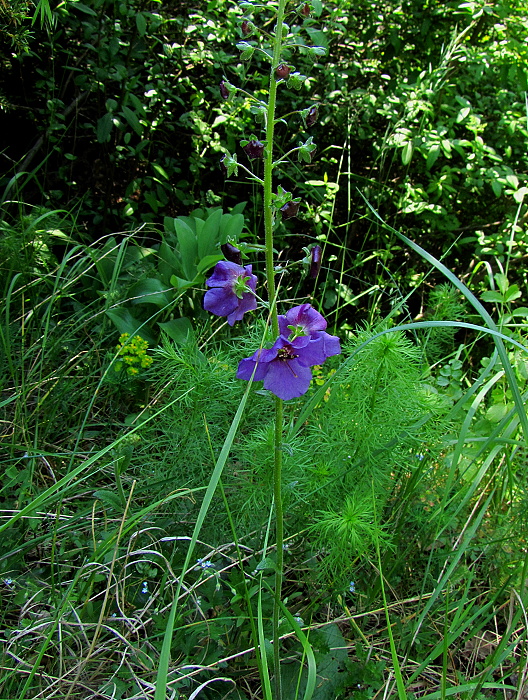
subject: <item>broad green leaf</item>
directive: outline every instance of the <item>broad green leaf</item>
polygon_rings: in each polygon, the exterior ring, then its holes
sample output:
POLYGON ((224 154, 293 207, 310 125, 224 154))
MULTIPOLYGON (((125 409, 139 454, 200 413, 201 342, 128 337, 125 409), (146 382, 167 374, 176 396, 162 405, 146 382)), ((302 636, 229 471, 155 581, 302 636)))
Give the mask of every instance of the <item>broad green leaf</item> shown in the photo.
POLYGON ((122 107, 122 113, 124 117, 133 130, 141 137, 143 133, 143 127, 140 122, 136 114, 133 110, 126 106, 122 107))
POLYGON ((173 296, 171 290, 167 288, 159 278, 146 278, 137 282, 131 289, 130 293, 133 305, 142 304, 153 304, 161 308, 165 308, 171 303, 173 296))
POLYGON ((174 341, 178 344, 184 343, 189 337, 193 335, 193 330, 192 325, 189 319, 185 317, 181 317, 181 318, 162 323, 158 323, 158 326, 174 341))
POLYGON ((402 152, 402 157, 401 155, 403 165, 408 165, 412 159, 413 151, 413 145, 412 141, 407 141, 403 147, 402 152))
POLYGON ((428 154, 426 164, 427 169, 429 169, 433 166, 437 159, 440 153, 440 146, 437 142, 431 145, 428 154))
POLYGON ((143 37, 145 35, 146 31, 147 24, 146 21, 144 14, 140 12, 136 14, 136 24, 138 31, 139 35, 143 37))
POLYGON ((471 109, 471 107, 467 106, 460 109, 456 118, 456 123, 459 123, 463 121, 467 118, 470 113, 471 109))
POLYGON ((104 143, 109 141, 113 125, 112 113, 107 113, 97 121, 96 134, 98 143, 104 143))
POLYGON ((170 279, 171 285, 179 290, 183 290, 192 287, 194 284, 194 279, 193 281, 186 279, 180 277, 173 274, 170 279))
POLYGON ((196 274, 196 261, 198 250, 196 238, 194 233, 185 221, 181 217, 177 217, 174 221, 175 228, 178 240, 180 256, 181 255, 183 271, 187 280, 193 280, 196 274))
POLYGON ((494 194, 498 197, 501 195, 502 191, 502 184, 496 179, 491 180, 491 184, 494 194))
POLYGON ((121 500, 119 496, 115 493, 106 489, 102 489, 94 492, 93 496, 104 504, 113 508, 118 511, 122 511, 124 505, 121 500))
POLYGON ((517 299, 523 295, 519 289, 518 285, 512 284, 507 290, 504 296, 505 302, 510 302, 517 299))
POLYGON ((200 231, 197 230, 198 248, 198 257, 202 259, 213 254, 216 249, 216 243, 218 242, 220 229, 220 224, 222 216, 222 209, 219 208, 209 215, 200 231))
POLYGON ((481 297, 483 301, 490 302, 494 302, 503 303, 504 299, 503 295, 498 291, 494 290, 490 290, 482 293, 481 297))
POLYGON ((494 275, 494 279, 501 293, 505 294, 508 288, 509 284, 508 279, 506 275, 502 273, 497 273, 494 275))
POLYGON ((106 310, 106 315, 111 319, 120 334, 124 333, 128 333, 132 336, 139 335, 152 346, 155 346, 157 343, 156 339, 150 329, 141 321, 133 316, 129 310, 123 307, 106 310))
POLYGON ((212 254, 214 255, 209 255, 201 259, 197 267, 197 271, 198 275, 206 271, 215 265, 219 261, 223 260, 223 255, 219 254, 212 254))
POLYGON ((241 236, 245 222, 243 214, 238 213, 236 214, 226 214, 222 216, 220 224, 220 242, 224 244, 229 240, 238 241, 241 236))

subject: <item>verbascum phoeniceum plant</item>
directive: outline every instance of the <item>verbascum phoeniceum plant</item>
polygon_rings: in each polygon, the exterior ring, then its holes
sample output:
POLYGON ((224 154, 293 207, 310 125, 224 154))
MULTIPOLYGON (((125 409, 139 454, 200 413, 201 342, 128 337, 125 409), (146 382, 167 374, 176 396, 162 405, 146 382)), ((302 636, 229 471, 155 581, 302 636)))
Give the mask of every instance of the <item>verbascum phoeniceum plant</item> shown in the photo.
MULTIPOLYGON (((283 572, 283 519, 281 477, 283 444, 284 402, 302 396, 308 391, 312 378, 312 367, 322 365, 326 359, 341 352, 339 338, 326 332, 327 323, 323 316, 307 302, 279 313, 274 254, 274 228, 279 221, 297 216, 301 202, 279 185, 274 193, 273 171, 295 154, 300 163, 311 161, 315 145, 311 136, 276 159, 274 153, 275 125, 284 118, 276 115, 276 93, 283 85, 299 90, 306 80, 289 61, 295 50, 307 52, 315 59, 326 52, 324 48, 304 43, 302 28, 313 24, 312 16, 314 9, 311 3, 289 3, 285 0, 269 3, 243 2, 239 5, 243 13, 240 29, 243 40, 236 44, 243 61, 249 61, 256 51, 270 64, 268 101, 258 99, 245 89, 240 88, 223 78, 220 83, 220 95, 225 100, 235 100, 238 94, 251 102, 251 110, 262 124, 263 141, 252 134, 240 143, 249 167, 238 161, 236 154, 225 153, 219 165, 227 178, 242 169, 263 188, 263 196, 267 302, 262 303, 274 340, 270 347, 258 347, 252 356, 240 359, 236 377, 248 381, 263 381, 263 388, 275 395, 274 482, 274 505, 276 548, 273 634, 274 700, 281 700, 279 626, 283 572), (262 17, 270 10, 276 13, 271 35, 259 28, 270 24, 262 17), (258 177, 250 167, 257 161, 263 161, 263 177, 258 177)), ((206 283, 209 288, 204 297, 204 308, 215 315, 227 317, 229 325, 242 320, 245 313, 257 309, 257 278, 251 265, 243 266, 240 253, 233 245, 222 247, 226 260, 218 263, 206 283)), ((313 104, 288 115, 289 119, 297 114, 308 130, 317 120, 319 105, 313 104)), ((311 276, 316 278, 321 264, 321 248, 315 245, 311 251, 311 276)))
MULTIPOLYGON (((327 358, 341 353, 340 339, 326 332, 327 321, 310 303, 298 304, 279 313, 274 254, 274 228, 281 221, 298 215, 302 203, 279 185, 274 192, 273 172, 295 154, 300 163, 310 163, 315 146, 312 135, 275 159, 274 142, 276 124, 285 118, 276 115, 277 92, 283 86, 300 90, 307 79, 289 62, 297 50, 307 53, 315 60, 326 52, 323 47, 313 46, 303 36, 313 24, 314 6, 309 2, 300 3, 283 0, 261 3, 256 0, 238 3, 242 14, 240 25, 241 40, 237 44, 241 61, 249 61, 256 52, 269 64, 269 88, 267 100, 257 98, 244 88, 234 85, 224 77, 219 82, 220 100, 236 100, 238 95, 251 103, 251 109, 264 135, 260 138, 252 134, 240 143, 247 165, 239 162, 236 153, 226 152, 219 165, 227 179, 241 170, 262 187, 265 261, 265 291, 261 291, 252 264, 242 265, 242 253, 231 241, 221 246, 225 260, 218 262, 206 282, 208 288, 203 299, 204 310, 226 319, 230 326, 243 321, 245 314, 261 308, 273 338, 267 348, 263 340, 251 356, 240 359, 236 375, 238 379, 250 382, 263 382, 263 388, 274 395, 274 445, 273 498, 276 551, 272 625, 273 655, 269 673, 262 622, 259 618, 258 635, 252 626, 265 700, 282 700, 279 629, 282 613, 294 627, 295 622, 281 601, 284 565, 283 528, 282 467, 284 416, 284 402, 303 396, 310 388, 313 367, 320 367, 327 358), (252 169, 257 162, 263 163, 263 177, 259 177, 252 169)), ((194 545, 230 449, 244 403, 243 398, 221 452, 204 498, 187 554, 184 569, 190 564, 194 545)), ((177 600, 182 584, 180 579, 164 642, 155 699, 164 699, 171 633, 175 620, 177 600)), ((298 117, 307 130, 317 122, 319 109, 318 104, 309 104, 305 108, 288 114, 288 118, 298 117)), ((310 276, 317 278, 321 264, 321 247, 315 244, 310 251, 310 276)), ((315 664, 309 660, 308 697, 315 688, 315 664)), ((297 633, 306 652, 307 641, 299 627, 297 633)))

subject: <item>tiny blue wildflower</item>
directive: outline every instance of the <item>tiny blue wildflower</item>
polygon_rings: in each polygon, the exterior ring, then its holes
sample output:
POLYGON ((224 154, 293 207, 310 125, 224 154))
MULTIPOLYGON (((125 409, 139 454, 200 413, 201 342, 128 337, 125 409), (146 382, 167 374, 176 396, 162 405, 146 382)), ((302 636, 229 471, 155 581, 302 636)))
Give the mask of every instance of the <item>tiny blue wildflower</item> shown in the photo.
POLYGON ((4 579, 4 583, 6 586, 10 586, 14 583, 13 582, 12 578, 9 577, 4 579))
POLYGON ((197 559, 197 563, 201 566, 202 569, 213 568, 214 568, 214 564, 209 560, 205 560, 201 558, 197 559))
POLYGON ((351 581, 349 585, 349 593, 355 593, 356 589, 355 590, 355 585, 354 581, 351 581))
POLYGON ((143 594, 147 594, 148 592, 148 582, 144 580, 143 585, 141 592, 143 594))

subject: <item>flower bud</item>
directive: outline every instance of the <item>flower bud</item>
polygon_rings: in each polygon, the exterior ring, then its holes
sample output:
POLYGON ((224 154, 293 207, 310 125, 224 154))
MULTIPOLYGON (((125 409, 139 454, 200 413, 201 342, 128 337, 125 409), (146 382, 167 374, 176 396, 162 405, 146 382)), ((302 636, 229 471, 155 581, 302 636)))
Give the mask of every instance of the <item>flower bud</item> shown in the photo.
POLYGON ((242 265, 242 256, 240 250, 231 244, 227 243, 222 245, 221 246, 221 250, 226 260, 230 262, 234 263, 240 266, 242 265))
POLYGON ((249 20, 244 20, 241 25, 241 29, 242 33, 244 36, 248 36, 252 31, 252 27, 251 22, 247 21, 249 20))
POLYGON ((251 159, 259 159, 263 157, 264 151, 264 144, 257 140, 250 140, 247 144, 243 149, 248 157, 251 159))
POLYGON ((308 17, 310 14, 310 7, 308 3, 305 3, 303 7, 301 9, 301 13, 304 17, 308 17))
POLYGON ((297 216, 300 204, 299 202, 289 201, 279 209, 282 215, 282 219, 285 220, 297 216))
POLYGON ((321 267, 322 257, 322 251, 321 246, 317 245, 311 249, 311 253, 310 276, 314 279, 316 279, 319 273, 321 267))
POLYGON ((220 93, 223 99, 226 100, 229 98, 229 91, 226 85, 226 81, 222 80, 219 85, 220 91, 220 93))
POLYGON ((310 109, 307 116, 306 117, 306 127, 310 127, 317 121, 318 117, 318 109, 317 105, 313 105, 310 109))
POLYGON ((284 79, 288 78, 289 75, 291 70, 291 67, 284 63, 282 63, 277 66, 276 70, 276 74, 277 78, 284 79))

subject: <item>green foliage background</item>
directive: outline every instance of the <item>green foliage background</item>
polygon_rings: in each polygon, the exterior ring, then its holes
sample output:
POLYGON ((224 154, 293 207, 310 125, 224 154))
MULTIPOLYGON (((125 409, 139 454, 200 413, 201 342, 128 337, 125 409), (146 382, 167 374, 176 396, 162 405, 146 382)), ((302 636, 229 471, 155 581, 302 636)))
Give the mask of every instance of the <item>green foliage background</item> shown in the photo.
MULTIPOLYGON (((299 217, 278 224, 276 234, 282 298, 312 302, 342 339, 344 354, 318 369, 306 399, 289 403, 283 452, 288 576, 285 587, 286 605, 308 630, 320 673, 315 698, 369 698, 392 691, 391 678, 402 667, 408 692, 434 700, 456 692, 476 698, 522 690, 526 566, 527 456, 512 389, 489 335, 451 323, 483 321, 429 262, 404 246, 390 228, 401 230, 456 273, 491 312, 501 332, 521 345, 508 347, 508 360, 524 400, 528 378, 526 355, 527 156, 528 2, 313 0, 312 17, 304 27, 313 44, 327 49, 326 58, 302 50, 288 57, 306 78, 301 90, 282 88, 278 97, 277 156, 312 136, 317 148, 310 163, 283 162, 276 181, 302 201, 299 217), (316 281, 307 275, 310 245, 323 247, 323 267, 316 281), (296 111, 318 104, 319 119, 309 130, 296 111), (446 324, 378 335, 412 320, 446 324)), ((0 182, 0 389, 2 472, 0 483, 0 615, 5 631, 0 658, 0 696, 19 698, 96 692, 105 697, 151 697, 168 616, 201 500, 242 394, 235 367, 268 336, 258 318, 231 330, 202 310, 203 284, 227 239, 263 274, 261 195, 244 175, 225 180, 217 165, 227 149, 247 165, 239 142, 263 131, 244 96, 223 101, 218 88, 222 78, 265 99, 268 65, 255 53, 251 61, 240 61, 241 9, 231 1, 68 0, 57 2, 0 1, 0 124, 5 135, 0 182), (131 376, 123 367, 120 334, 139 335, 152 363, 131 376)), ((224 697, 226 676, 237 698, 260 697, 254 663, 236 655, 252 646, 251 627, 260 610, 268 635, 274 552, 267 548, 272 500, 273 404, 268 394, 252 391, 186 579, 171 651, 180 691, 189 697, 203 681, 202 697, 224 697)), ((292 694, 308 686, 302 671, 305 649, 290 636, 284 638, 284 685, 292 694)), ((264 10, 253 18, 262 33, 271 30, 264 10)))

